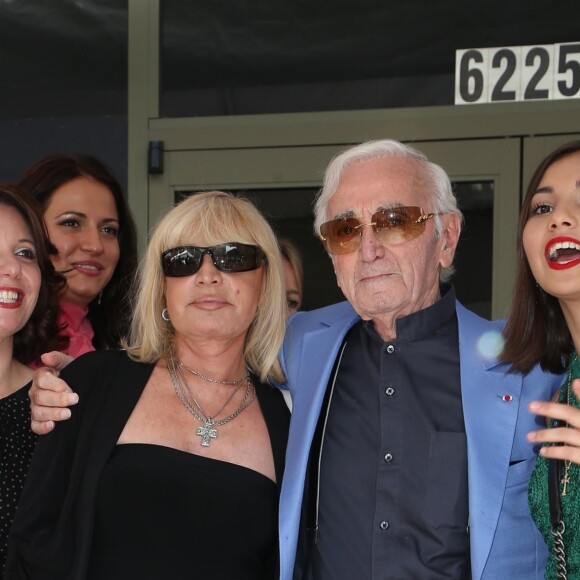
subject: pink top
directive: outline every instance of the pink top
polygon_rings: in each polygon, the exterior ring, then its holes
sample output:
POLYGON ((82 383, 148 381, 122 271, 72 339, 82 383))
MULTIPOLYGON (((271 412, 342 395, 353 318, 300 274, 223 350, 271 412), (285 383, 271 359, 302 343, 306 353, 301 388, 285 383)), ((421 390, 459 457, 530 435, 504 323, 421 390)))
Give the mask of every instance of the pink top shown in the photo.
POLYGON ((61 335, 69 337, 69 347, 63 352, 75 358, 87 352, 94 351, 95 349, 92 343, 94 332, 92 327, 87 317, 88 308, 83 307, 66 301, 61 301, 58 322, 61 335))

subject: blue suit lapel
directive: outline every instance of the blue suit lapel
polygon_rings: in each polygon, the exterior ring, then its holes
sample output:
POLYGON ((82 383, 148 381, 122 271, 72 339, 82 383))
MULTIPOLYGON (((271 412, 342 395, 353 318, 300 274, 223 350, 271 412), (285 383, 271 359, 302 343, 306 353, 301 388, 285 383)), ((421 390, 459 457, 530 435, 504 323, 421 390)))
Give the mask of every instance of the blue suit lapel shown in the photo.
MULTIPOLYGON (((489 332, 491 324, 484 324, 458 304, 457 308, 459 327, 461 384, 468 453, 469 505, 470 511, 472 578, 478 580, 481 576, 491 549, 501 511, 517 421, 522 384, 522 376, 518 374, 506 374, 506 365, 498 365, 494 355, 486 356, 483 335, 489 332), (503 401, 504 395, 511 396, 511 401, 503 401)), ((493 332, 499 337, 499 327, 493 332)))
POLYGON ((347 332, 359 318, 352 310, 347 317, 332 321, 321 318, 319 328, 304 335, 301 352, 293 352, 292 356, 297 358, 287 362, 289 367, 299 362, 300 366, 296 373, 289 373, 293 404, 293 409, 280 502, 280 527, 281 578, 288 579, 292 577, 299 528, 304 485, 310 447, 317 423, 326 388, 341 345, 347 332))

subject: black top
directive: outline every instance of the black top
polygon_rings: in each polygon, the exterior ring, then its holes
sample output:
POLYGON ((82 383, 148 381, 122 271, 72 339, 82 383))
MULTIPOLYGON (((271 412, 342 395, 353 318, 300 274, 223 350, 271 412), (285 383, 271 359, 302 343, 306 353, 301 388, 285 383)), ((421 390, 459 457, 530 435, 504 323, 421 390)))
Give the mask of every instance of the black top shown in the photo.
POLYGON ((397 339, 384 343, 370 322, 360 322, 350 331, 331 400, 323 446, 320 473, 319 540, 314 549, 312 578, 325 580, 404 579, 469 578, 467 451, 461 396, 458 338, 454 291, 450 289, 435 305, 397 320, 397 339))
POLYGON ((28 394, 30 383, 0 400, 0 561, 1 565, 0 572, 1 577, 5 567, 7 542, 10 527, 14 519, 16 508, 25 480, 36 442, 36 437, 30 429, 30 405, 28 394))
MULTIPOLYGON (((78 357, 60 375, 80 396, 79 404, 74 407, 71 419, 58 425, 53 432, 39 439, 10 537, 5 579, 80 580, 87 578, 93 544, 93 536, 96 530, 95 548, 101 552, 114 548, 112 542, 105 545, 106 535, 116 535, 116 540, 120 540, 119 530, 102 530, 107 520, 95 519, 97 505, 111 494, 111 478, 115 478, 121 495, 127 489, 129 474, 117 471, 120 453, 131 453, 129 446, 118 448, 117 441, 153 370, 154 364, 135 363, 122 351, 97 351, 78 357)), ((157 517, 148 525, 159 541, 174 526, 183 526, 183 516, 189 520, 190 540, 187 551, 175 545, 171 554, 142 550, 141 555, 152 568, 163 562, 167 571, 172 560, 187 562, 190 572, 188 577, 195 577, 195 562, 202 556, 196 551, 193 530, 199 522, 190 516, 205 503, 212 513, 219 514, 219 506, 209 504, 210 496, 198 495, 199 505, 188 507, 188 514, 166 511, 162 520, 164 502, 177 500, 171 488, 176 469, 186 472, 180 451, 158 449, 154 459, 142 466, 149 471, 149 476, 162 475, 168 470, 168 486, 157 491, 162 495, 155 498, 157 517), (168 458, 173 458, 182 464, 166 465, 168 458), (164 462, 161 469, 156 461, 164 462)), ((279 486, 282 479, 289 418, 289 413, 279 390, 254 382, 258 399, 270 436, 278 486, 265 481, 261 485, 275 487, 275 493, 269 492, 270 512, 277 510, 279 486)), ((221 559, 236 558, 238 552, 223 544, 219 536, 213 539, 221 559)), ((125 536, 121 548, 134 553, 135 547, 130 548, 133 538, 125 536)), ((211 472, 206 472, 205 491, 215 484, 211 472)), ((152 507, 151 495, 141 507, 146 517, 152 507)), ((136 458, 131 456, 126 469, 136 468, 136 458)), ((117 509, 123 504, 123 496, 115 498, 117 509)), ((223 526, 231 525, 221 514, 220 521, 223 526)), ((105 518, 115 518, 109 506, 105 518)), ((124 578, 148 577, 125 573, 124 578)), ((230 487, 228 492, 237 498, 238 491, 230 487)), ((254 508, 264 510, 261 499, 254 508)), ((141 450, 154 453, 153 445, 141 450)), ((244 533, 250 533, 252 526, 242 528, 244 533)), ((172 578, 169 572, 161 578, 172 578)), ((277 538, 275 534, 270 541, 275 543, 277 538)), ((248 477, 261 477, 252 473, 248 477)))
POLYGON ((167 447, 144 444, 117 445, 103 472, 99 485, 93 541, 88 576, 89 580, 125 580, 136 577, 141 580, 207 578, 214 580, 255 580, 275 577, 278 491, 273 481, 263 475, 244 467, 191 454, 167 447))

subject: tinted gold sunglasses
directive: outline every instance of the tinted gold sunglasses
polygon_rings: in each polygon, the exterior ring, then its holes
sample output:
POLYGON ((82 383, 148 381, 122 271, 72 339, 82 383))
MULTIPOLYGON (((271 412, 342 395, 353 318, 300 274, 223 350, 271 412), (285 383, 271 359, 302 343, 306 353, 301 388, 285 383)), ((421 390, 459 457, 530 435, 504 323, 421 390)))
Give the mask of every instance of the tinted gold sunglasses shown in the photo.
POLYGON ((399 244, 413 240, 420 236, 425 230, 426 221, 441 213, 423 213, 422 207, 414 206, 408 206, 380 210, 373 214, 369 223, 361 223, 361 219, 354 217, 339 218, 323 223, 320 229, 320 238, 328 252, 334 254, 347 254, 357 250, 360 245, 362 234, 362 228, 367 225, 372 227, 375 234, 380 243, 393 245, 399 244))

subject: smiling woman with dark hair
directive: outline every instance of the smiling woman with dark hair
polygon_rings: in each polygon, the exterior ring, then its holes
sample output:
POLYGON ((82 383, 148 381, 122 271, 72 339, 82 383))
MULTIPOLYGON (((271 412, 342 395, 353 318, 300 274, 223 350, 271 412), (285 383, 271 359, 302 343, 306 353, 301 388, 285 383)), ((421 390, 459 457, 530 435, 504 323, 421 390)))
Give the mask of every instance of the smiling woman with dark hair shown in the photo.
POLYGON ((6 556, 6 542, 37 437, 30 430, 30 412, 27 392, 33 371, 27 365, 36 360, 45 349, 58 348, 57 325, 57 292, 65 282, 54 271, 48 251, 48 240, 35 202, 15 187, 0 184, 0 434, 0 565, 3 570, 6 556))
POLYGON ((66 276, 67 284, 61 297, 61 325, 63 335, 69 339, 67 354, 77 356, 94 349, 117 348, 127 333, 131 318, 128 297, 137 262, 136 229, 119 182, 102 162, 92 156, 55 154, 42 158, 29 168, 18 184, 39 201, 49 235, 58 252, 53 258, 56 269, 66 276))

